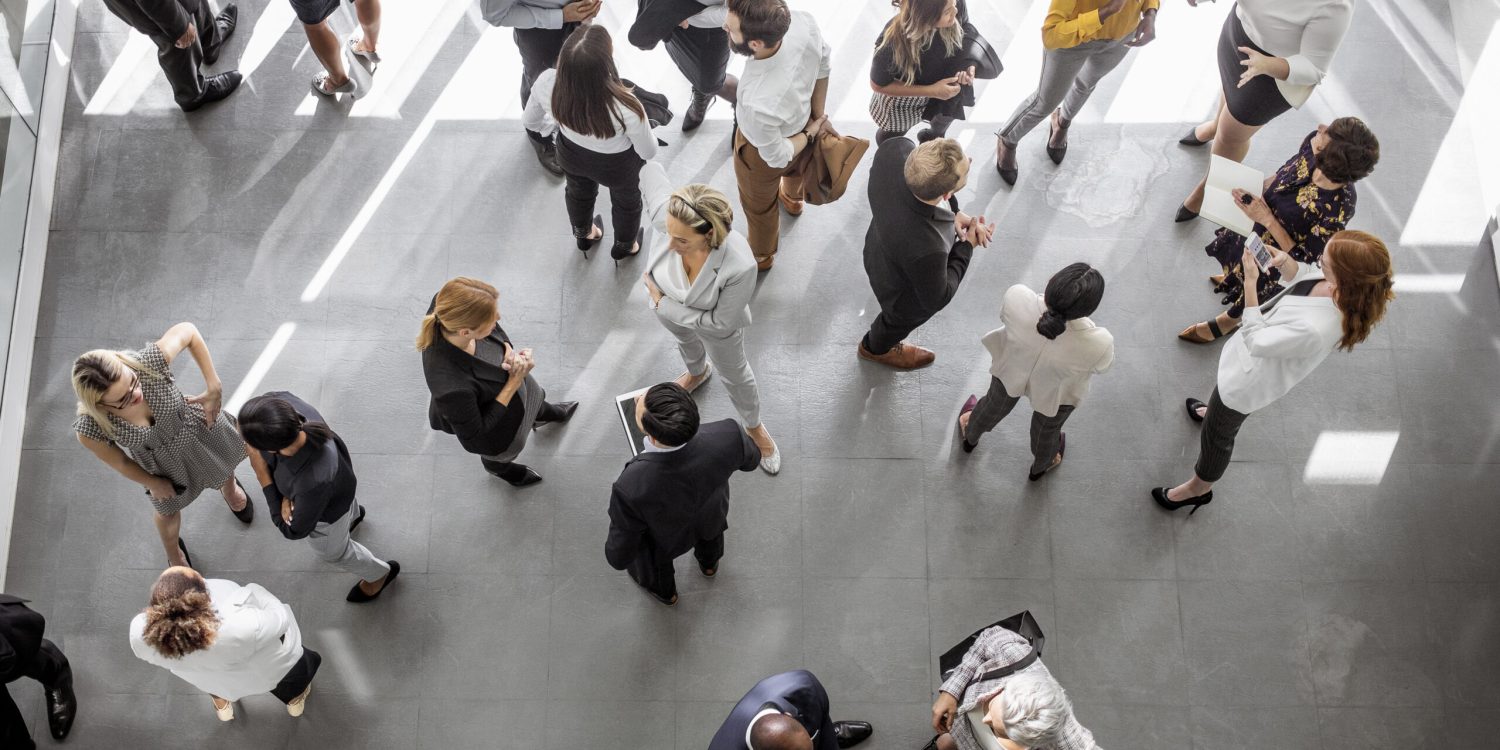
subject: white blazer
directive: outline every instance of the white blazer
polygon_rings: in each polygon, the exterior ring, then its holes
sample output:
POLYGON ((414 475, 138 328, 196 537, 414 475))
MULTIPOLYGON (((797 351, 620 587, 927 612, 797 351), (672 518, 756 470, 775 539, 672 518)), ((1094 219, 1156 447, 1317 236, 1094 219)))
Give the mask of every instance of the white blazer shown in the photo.
POLYGON ((206 579, 210 597, 221 622, 214 643, 206 649, 175 659, 163 655, 144 642, 145 614, 138 614, 130 624, 130 641, 133 652, 144 661, 164 668, 200 690, 230 701, 236 701, 246 696, 267 693, 274 689, 303 655, 300 632, 290 607, 258 584, 239 585, 229 580, 206 579))
POLYGON ((1113 361, 1113 342, 1111 334, 1085 317, 1068 321, 1066 330, 1055 339, 1049 340, 1036 331, 1036 325, 1045 308, 1043 297, 1024 285, 1017 284, 1005 291, 1001 312, 1002 327, 985 334, 981 340, 992 356, 991 374, 1000 380, 1009 395, 1017 397, 1025 394, 1033 410, 1046 416, 1055 416, 1060 405, 1078 405, 1087 394, 1091 375, 1108 371, 1113 361))
POLYGON ((1239 330, 1226 341, 1219 363, 1217 385, 1221 401, 1231 409, 1247 415, 1274 402, 1312 372, 1337 347, 1342 335, 1343 315, 1330 297, 1291 296, 1287 293, 1295 284, 1325 278, 1322 269, 1299 262, 1297 274, 1286 282, 1286 289, 1259 307, 1245 307, 1239 330), (1269 312, 1262 312, 1272 301, 1276 303, 1269 312))

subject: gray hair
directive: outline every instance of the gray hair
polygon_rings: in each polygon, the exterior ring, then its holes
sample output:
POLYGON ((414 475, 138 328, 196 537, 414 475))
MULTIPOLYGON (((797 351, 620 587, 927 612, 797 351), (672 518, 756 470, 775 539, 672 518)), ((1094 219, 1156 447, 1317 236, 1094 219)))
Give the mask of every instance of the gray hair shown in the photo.
POLYGON ((1018 674, 1005 683, 1002 695, 1002 719, 1005 731, 1010 739, 1027 747, 1050 746, 1058 741, 1066 721, 1072 713, 1071 703, 1062 687, 1050 676, 1039 674, 1018 674))

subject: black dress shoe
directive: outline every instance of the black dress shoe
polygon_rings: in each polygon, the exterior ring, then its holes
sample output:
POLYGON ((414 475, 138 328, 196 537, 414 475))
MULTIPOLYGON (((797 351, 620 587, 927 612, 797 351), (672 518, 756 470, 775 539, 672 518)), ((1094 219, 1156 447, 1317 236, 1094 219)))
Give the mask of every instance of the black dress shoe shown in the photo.
POLYGON ((197 101, 180 106, 184 112, 192 112, 207 104, 219 101, 227 97, 235 91, 242 81, 242 75, 237 71, 231 71, 205 78, 205 91, 197 101))
POLYGON ((572 401, 558 402, 550 405, 555 409, 561 412, 561 416, 551 419, 537 419, 534 425, 539 426, 557 423, 565 423, 569 421, 576 411, 578 407, 578 402, 572 401))
POLYGON ((1174 222, 1179 223, 1190 221, 1198 217, 1199 213, 1186 208, 1185 204, 1180 206, 1175 215, 1174 222))
POLYGON ((203 65, 209 65, 215 64, 224 45, 237 26, 237 17, 238 13, 236 5, 230 4, 214 18, 219 31, 219 43, 211 50, 205 48, 203 65))
POLYGON ((555 142, 550 138, 540 138, 529 134, 528 141, 533 149, 541 166, 555 176, 562 177, 564 173, 558 161, 555 142))
POLYGON ((1198 399, 1189 397, 1185 402, 1188 415, 1194 422, 1204 422, 1205 416, 1198 413, 1198 408, 1207 406, 1198 399))
POLYGON ((834 723, 834 734, 839 748, 849 748, 857 745, 870 737, 873 733, 873 729, 870 723, 861 721, 840 721, 834 723))
POLYGON ((72 685, 72 676, 70 666, 54 685, 45 690, 47 713, 50 732, 53 738, 60 741, 66 738, 70 731, 77 713, 77 702, 72 685))
POLYGON ((707 112, 716 97, 712 94, 706 94, 693 89, 691 103, 684 116, 681 128, 683 132, 689 132, 698 128, 704 120, 707 112))
POLYGON ((398 561, 390 560, 385 562, 391 567, 380 589, 373 594, 367 594, 360 588, 359 584, 355 584, 346 596, 346 601, 353 603, 363 603, 375 600, 394 582, 399 574, 401 567, 398 561))
POLYGON ((236 479, 236 484, 245 496, 247 501, 245 507, 238 511, 232 511, 236 518, 243 523, 248 524, 252 522, 254 516, 253 509, 254 504, 245 488, 236 479))
POLYGON ((361 507, 358 515, 352 522, 350 526, 350 530, 351 534, 365 519, 366 515, 366 508, 361 507))
POLYGON ((1211 502, 1214 494, 1210 491, 1202 495, 1178 501, 1173 501, 1168 498, 1169 488, 1159 487, 1152 490, 1152 498, 1159 506, 1168 511, 1174 511, 1191 505, 1190 516, 1194 514, 1198 508, 1211 502))
POLYGON ((504 480, 515 487, 525 487, 541 482, 543 478, 528 466, 516 463, 507 464, 502 468, 498 468, 486 462, 486 470, 491 474, 504 480))

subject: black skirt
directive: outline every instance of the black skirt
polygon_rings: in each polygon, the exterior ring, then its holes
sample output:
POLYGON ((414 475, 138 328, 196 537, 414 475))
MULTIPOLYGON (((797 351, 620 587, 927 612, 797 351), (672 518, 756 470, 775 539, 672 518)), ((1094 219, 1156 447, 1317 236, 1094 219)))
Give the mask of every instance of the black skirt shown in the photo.
POLYGON ((1275 79, 1267 75, 1256 76, 1242 87, 1237 86, 1244 67, 1240 63, 1247 57, 1237 48, 1248 47, 1262 54, 1270 55, 1249 39, 1238 17, 1237 7, 1231 9, 1221 32, 1217 53, 1217 58, 1224 98, 1231 115, 1240 123, 1253 126, 1262 126, 1292 108, 1279 91, 1275 79))

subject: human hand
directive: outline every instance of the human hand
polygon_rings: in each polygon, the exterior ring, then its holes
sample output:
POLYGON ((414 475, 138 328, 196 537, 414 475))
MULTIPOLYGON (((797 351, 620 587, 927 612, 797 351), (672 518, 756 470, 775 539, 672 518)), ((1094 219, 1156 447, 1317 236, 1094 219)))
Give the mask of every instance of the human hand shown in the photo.
POLYGON ((994 233, 995 225, 985 223, 984 217, 980 216, 974 218, 969 224, 963 238, 975 247, 988 247, 994 233))
POLYGON ((176 496, 176 490, 172 482, 167 478, 158 476, 154 476, 144 485, 153 499, 159 501, 166 501, 176 496))
POLYGON ((212 427, 215 423, 222 406, 222 387, 212 387, 197 396, 189 396, 184 399, 186 403, 201 405, 204 411, 205 426, 212 427))
POLYGON ((642 273, 643 284, 646 288, 653 305, 658 305, 663 297, 663 293, 655 282, 650 272, 642 273))
POLYGON ((1265 55, 1249 47, 1242 46, 1237 49, 1248 57, 1240 62, 1244 69, 1237 84, 1237 88, 1241 88, 1259 75, 1270 75, 1272 71, 1272 63, 1277 58, 1265 55))
POLYGON ((932 708, 932 725, 935 731, 940 734, 950 731, 958 706, 957 699, 953 696, 945 692, 940 692, 932 708))
POLYGON ((578 0, 562 6, 564 23, 581 22, 593 18, 602 9, 602 0, 578 0))
POLYGON ((804 131, 810 140, 816 138, 827 124, 827 118, 825 114, 824 116, 814 117, 810 119, 804 131))
POLYGON ((685 19, 678 24, 679 28, 686 30, 690 28, 690 19, 685 19))
POLYGON ((502 363, 502 368, 508 371, 511 376, 510 380, 519 384, 536 366, 530 349, 523 349, 502 363))
POLYGON ((937 82, 926 87, 929 97, 945 101, 951 99, 959 94, 961 89, 959 76, 955 75, 937 82))
POLYGON ((1247 243, 1242 253, 1242 260, 1241 265, 1244 285, 1247 289, 1255 287, 1260 275, 1260 269, 1253 252, 1249 247, 1247 243))
POLYGON ((178 39, 174 42, 174 46, 179 49, 185 49, 192 45, 197 39, 197 34, 195 25, 190 22, 185 33, 178 39))
POLYGON ((1142 16, 1134 32, 1122 43, 1126 46, 1139 47, 1147 45, 1156 38, 1154 24, 1156 13, 1148 10, 1142 16))
POLYGON ((956 232, 961 236, 966 233, 970 224, 975 218, 967 214, 962 211, 958 211, 955 215, 954 223, 956 232))
POLYGON ((286 524, 291 525, 294 509, 294 504, 290 498, 283 498, 280 511, 281 518, 286 524))
POLYGON ((1276 219, 1261 196, 1254 195, 1242 189, 1237 188, 1232 191, 1236 206, 1252 220, 1264 226, 1268 226, 1276 219))

